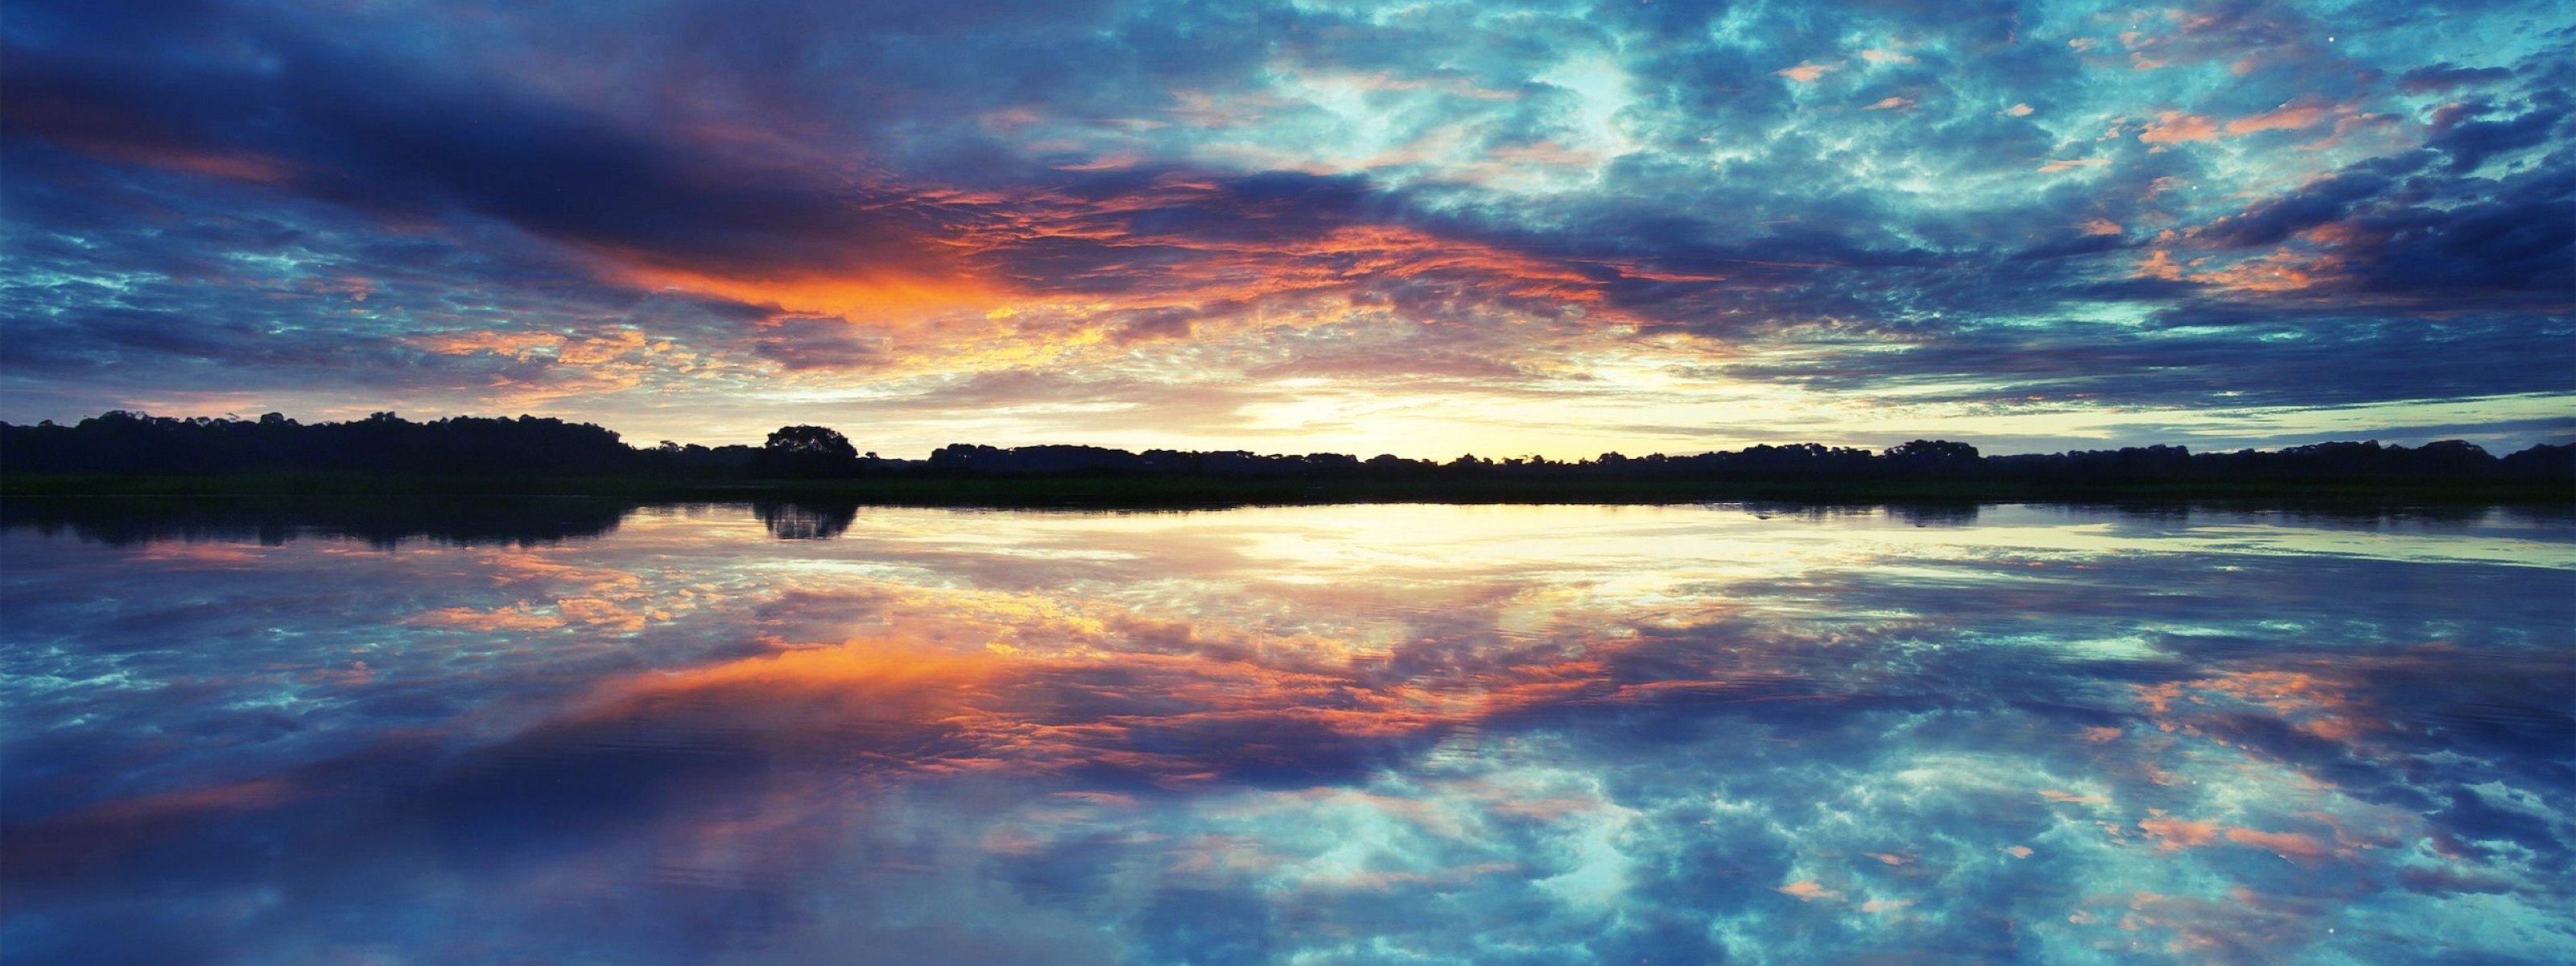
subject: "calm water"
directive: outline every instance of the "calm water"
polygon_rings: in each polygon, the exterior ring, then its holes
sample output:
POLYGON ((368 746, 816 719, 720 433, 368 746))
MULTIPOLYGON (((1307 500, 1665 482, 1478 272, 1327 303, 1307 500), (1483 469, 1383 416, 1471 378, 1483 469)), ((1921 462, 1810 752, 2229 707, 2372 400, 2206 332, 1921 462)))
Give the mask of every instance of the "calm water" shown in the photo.
POLYGON ((2435 520, 1989 506, 1980 512, 1807 514, 1740 507, 1326 507, 1135 515, 727 506, 635 509, 527 503, 442 517, 413 510, 141 517, 19 509, 5 536, 0 953, 13 963, 1066 963, 2565 962, 2576 949, 2576 525, 2497 512, 2435 520))

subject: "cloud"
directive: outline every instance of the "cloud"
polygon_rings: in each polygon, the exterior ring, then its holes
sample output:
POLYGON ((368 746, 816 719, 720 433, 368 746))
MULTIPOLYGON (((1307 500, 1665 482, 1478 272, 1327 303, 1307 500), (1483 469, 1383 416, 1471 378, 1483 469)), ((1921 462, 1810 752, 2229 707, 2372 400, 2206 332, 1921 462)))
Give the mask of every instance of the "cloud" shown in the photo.
POLYGON ((2323 121, 2329 114, 2329 108, 2312 105, 2284 105, 2275 109, 2231 120, 2224 126, 2227 135, 2242 135, 2264 131, 2294 131, 2311 127, 2323 121))
POLYGON ((2433 119, 2433 136, 2427 139, 2427 146, 2450 155, 2451 167, 2461 173, 2474 172, 2491 157, 2542 145, 2561 116, 2557 107, 2567 100, 2562 96, 2546 99, 2548 107, 2503 120, 2465 120, 2492 111, 2490 104, 2459 105, 2438 110, 2433 119))
POLYGON ((1818 64, 1811 61, 1773 72, 1778 76, 1784 77, 1796 82, 1810 84, 1817 82, 1826 74, 1838 69, 1841 65, 1837 63, 1818 64))
POLYGON ((2137 137, 2141 143, 2163 145, 2208 140, 2217 137, 2220 129, 2216 121, 2208 116, 2168 110, 2160 112, 2155 120, 2146 124, 2137 137))
POLYGON ((2415 93, 2433 93, 2444 92, 2464 86, 2489 84, 2509 79, 2513 71, 2502 67, 2469 68, 2445 63, 2411 69, 2400 76, 2397 83, 2400 90, 2415 93))

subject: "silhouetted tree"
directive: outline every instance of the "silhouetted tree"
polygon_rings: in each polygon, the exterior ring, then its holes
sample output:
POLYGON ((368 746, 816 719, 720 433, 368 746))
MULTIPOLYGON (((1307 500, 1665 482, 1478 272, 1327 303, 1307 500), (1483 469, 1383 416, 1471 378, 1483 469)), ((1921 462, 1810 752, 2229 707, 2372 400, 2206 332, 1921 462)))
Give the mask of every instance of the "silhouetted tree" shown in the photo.
POLYGON ((1887 458, 1908 465, 1958 465, 1974 463, 1979 457, 1978 450, 1971 444, 1948 441, 1918 439, 1889 448, 1885 454, 1887 458))
POLYGON ((857 450, 844 435, 830 428, 807 425, 789 425, 770 432, 763 447, 770 452, 798 456, 811 456, 851 461, 857 457, 857 450))
MULTIPOLYGON (((923 462, 863 457, 839 431, 807 424, 781 427, 760 446, 665 443, 639 451, 605 428, 542 417, 452 417, 416 424, 388 411, 350 422, 302 424, 273 412, 255 418, 173 418, 115 410, 67 426, 48 421, 31 426, 0 423, 0 472, 14 474, 211 474, 305 472, 452 477, 517 478, 633 474, 709 479, 753 476, 844 477, 883 473, 1017 476, 1126 475, 1396 480, 1563 481, 1665 481, 1681 484, 1816 484, 1891 479, 1965 481, 2082 491, 2150 486, 2435 488, 2457 484, 2512 487, 2576 497, 2576 444, 2543 444, 2500 458, 2465 440, 2444 440, 2411 447, 2365 442, 2318 443, 2271 451, 2200 453, 2176 446, 1983 457, 1968 443, 1915 439, 1883 452, 1801 443, 1685 455, 1604 453, 1597 459, 1568 464, 1536 456, 1496 460, 1467 454, 1445 462, 1380 455, 1365 462, 1341 453, 1261 454, 1245 451, 1122 450, 1070 444, 1001 448, 963 443, 942 447, 923 462)), ((791 522, 788 533, 817 529, 791 522)))
POLYGON ((763 472, 779 475, 806 477, 849 475, 858 469, 857 449, 843 434, 830 428, 808 425, 788 425, 769 433, 762 449, 760 467, 763 472))
POLYGON ((623 473, 638 469, 637 452, 619 442, 617 434, 596 426, 538 417, 500 418, 457 417, 418 425, 383 412, 357 422, 302 425, 271 412, 258 420, 158 417, 116 410, 71 426, 0 427, 10 468, 22 471, 108 473, 215 473, 303 471, 512 476, 623 473))

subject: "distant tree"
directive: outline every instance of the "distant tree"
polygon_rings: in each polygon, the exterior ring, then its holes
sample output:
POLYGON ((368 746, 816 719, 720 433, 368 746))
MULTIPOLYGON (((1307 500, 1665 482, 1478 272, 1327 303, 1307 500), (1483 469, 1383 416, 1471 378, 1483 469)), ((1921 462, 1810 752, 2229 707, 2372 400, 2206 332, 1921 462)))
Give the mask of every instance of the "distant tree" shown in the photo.
POLYGON ((776 454, 801 457, 817 457, 827 459, 856 459, 858 454, 854 446, 843 434, 830 428, 808 425, 791 425, 782 427, 770 433, 764 444, 764 450, 776 454))
POLYGON ((855 447, 843 434, 830 428, 808 425, 791 425, 782 427, 769 434, 762 449, 761 468, 766 472, 798 476, 818 476, 839 475, 855 471, 858 464, 858 453, 855 447))
POLYGON ((1949 441, 1917 439, 1889 448, 1877 462, 1877 470, 1909 476, 1949 478, 1977 471, 1980 467, 1979 451, 1970 444, 1949 441))
POLYGON ((1935 440, 1914 440, 1889 448, 1885 454, 1888 458, 1907 463, 1969 463, 1978 459, 1979 452, 1972 444, 1935 440))

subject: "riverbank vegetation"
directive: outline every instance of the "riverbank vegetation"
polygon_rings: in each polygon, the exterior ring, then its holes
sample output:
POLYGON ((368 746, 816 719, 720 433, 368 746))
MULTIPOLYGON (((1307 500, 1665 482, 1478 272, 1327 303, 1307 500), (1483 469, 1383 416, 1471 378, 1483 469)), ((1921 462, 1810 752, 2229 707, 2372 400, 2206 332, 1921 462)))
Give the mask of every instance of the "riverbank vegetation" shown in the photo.
POLYGON ((1388 502, 1535 502, 1650 503, 1718 500, 1976 502, 2274 499, 2576 504, 2576 445, 2540 445, 2502 456, 2456 439, 2412 447, 2337 441, 2276 450, 2194 453, 2178 446, 1991 456, 1956 441, 1914 440, 1877 451, 1812 444, 1768 445, 1687 455, 1606 453, 1582 460, 1464 455, 1445 461, 1347 455, 1116 449, 1065 444, 1013 448, 955 443, 918 460, 880 458, 829 427, 783 426, 759 445, 630 447, 611 429, 553 419, 459 417, 414 423, 387 412, 349 422, 304 424, 273 414, 256 419, 174 418, 113 411, 72 425, 0 426, 0 491, 13 495, 579 495, 636 500, 726 500, 794 496, 877 503, 1018 506, 1214 506, 1259 503, 1388 502))

